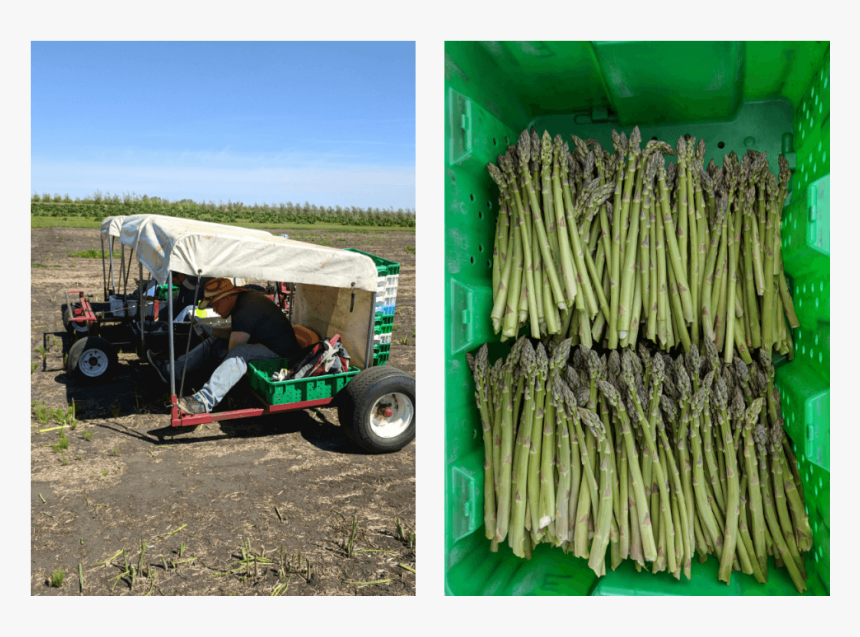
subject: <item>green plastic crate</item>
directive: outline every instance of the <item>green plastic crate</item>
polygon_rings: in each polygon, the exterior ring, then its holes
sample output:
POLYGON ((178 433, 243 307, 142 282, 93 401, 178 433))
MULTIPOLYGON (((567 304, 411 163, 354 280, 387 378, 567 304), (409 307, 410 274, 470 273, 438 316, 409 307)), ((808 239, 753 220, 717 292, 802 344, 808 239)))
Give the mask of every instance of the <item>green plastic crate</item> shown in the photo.
MULTIPOLYGON (((156 296, 163 300, 167 300, 167 284, 162 285, 158 285, 156 289, 156 296)), ((178 286, 171 286, 172 296, 174 299, 178 294, 179 289, 178 286)))
POLYGON ((389 343, 378 343, 374 345, 374 354, 387 354, 390 352, 390 348, 391 344, 389 343))
POLYGON ((385 316, 381 312, 377 312, 375 316, 374 327, 393 327, 394 315, 385 316))
POLYGON ((352 252, 361 254, 370 257, 374 262, 377 268, 379 276, 399 275, 400 264, 383 258, 354 248, 346 248, 345 250, 352 252))
POLYGON ((374 360, 374 366, 381 366, 386 364, 389 358, 390 352, 381 352, 379 353, 375 353, 373 358, 374 360))
POLYGON ((375 326, 374 331, 375 334, 378 335, 392 333, 393 329, 393 324, 387 325, 379 325, 375 326))
POLYGON ((786 569, 771 569, 768 584, 758 585, 752 577, 735 572, 730 587, 718 581, 716 559, 693 565, 693 581, 675 581, 669 574, 639 574, 628 562, 598 580, 584 561, 542 544, 528 561, 514 557, 506 544, 493 554, 483 532, 483 446, 472 378, 464 355, 489 341, 491 360, 510 349, 494 334, 488 317, 492 308, 492 257, 498 190, 485 169, 528 126, 560 135, 595 139, 611 150, 611 132, 639 125, 644 141, 654 136, 672 143, 687 132, 707 141, 706 164, 712 157, 721 165, 724 152, 767 151, 771 169, 776 171, 778 154, 786 155, 793 172, 783 218, 783 260, 801 327, 793 331, 796 358, 777 365, 777 383, 782 393, 786 428, 795 445, 815 544, 806 557, 808 594, 829 594, 830 578, 829 382, 830 378, 829 175, 829 42, 448 42, 445 61, 446 191, 445 299, 446 419, 445 592, 450 595, 528 594, 583 595, 796 595, 786 569))
POLYGON ((269 405, 280 405, 313 400, 317 400, 334 397, 360 370, 355 367, 350 367, 346 373, 312 377, 303 379, 273 382, 271 378, 273 373, 283 368, 288 368, 291 361, 288 357, 280 359, 258 360, 248 362, 248 376, 252 388, 260 393, 269 405))

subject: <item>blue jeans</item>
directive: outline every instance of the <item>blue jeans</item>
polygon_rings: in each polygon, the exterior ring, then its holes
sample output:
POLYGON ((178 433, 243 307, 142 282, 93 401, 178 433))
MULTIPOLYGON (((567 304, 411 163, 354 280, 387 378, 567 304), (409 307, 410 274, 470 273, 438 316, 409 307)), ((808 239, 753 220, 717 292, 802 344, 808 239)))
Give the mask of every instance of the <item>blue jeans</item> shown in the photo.
POLYGON ((217 404, 221 402, 231 388, 236 385, 248 369, 247 361, 278 358, 280 357, 262 344, 252 344, 238 345, 228 352, 228 340, 209 337, 185 355, 180 356, 176 361, 174 366, 177 390, 180 386, 183 366, 187 363, 187 372, 193 372, 209 364, 220 362, 208 381, 201 390, 193 395, 205 406, 207 411, 211 411, 217 404))

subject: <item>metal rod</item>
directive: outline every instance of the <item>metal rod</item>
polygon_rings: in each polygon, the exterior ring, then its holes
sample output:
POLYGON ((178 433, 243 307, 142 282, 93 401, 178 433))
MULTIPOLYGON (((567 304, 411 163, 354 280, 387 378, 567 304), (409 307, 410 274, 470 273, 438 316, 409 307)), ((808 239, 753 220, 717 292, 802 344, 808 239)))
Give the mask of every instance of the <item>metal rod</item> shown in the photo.
POLYGON ((373 366, 374 329, 376 300, 376 292, 374 292, 371 300, 370 317, 368 332, 368 337, 366 353, 365 368, 373 366))
MULTIPOLYGON (((174 361, 174 319, 173 304, 171 301, 168 305, 168 315, 169 323, 168 336, 169 348, 170 370, 170 385, 171 397, 176 396, 175 386, 174 361)), ((172 272, 169 272, 168 281, 168 287, 169 297, 172 301, 172 272)))
MULTIPOLYGON (((111 282, 114 293, 116 295, 119 291, 115 283, 115 268, 113 262, 113 238, 109 237, 110 264, 111 270, 111 282)), ((121 273, 119 277, 122 277, 121 273)))
POLYGON ((289 319, 292 324, 293 318, 293 308, 295 296, 296 288, 296 284, 293 282, 290 283, 289 315, 289 319))
MULTIPOLYGON (((124 245, 121 245, 121 266, 120 277, 123 283, 123 299, 127 294, 127 281, 130 270, 130 265, 131 259, 130 257, 128 265, 126 265, 124 255, 124 245)), ((140 276, 142 277, 142 273, 140 276)), ((131 258, 131 251, 130 256, 131 258)))
POLYGON ((143 355, 143 346, 145 342, 144 327, 144 311, 142 311, 143 307, 143 269, 142 262, 139 261, 139 278, 140 282, 139 289, 139 293, 138 310, 140 314, 141 348, 141 352, 143 355))
MULTIPOLYGON (((100 232, 100 238, 102 254, 103 276, 103 281, 104 301, 107 302, 109 301, 108 295, 107 276, 105 269, 104 246, 104 234, 100 232)), ((110 244, 110 237, 109 242, 110 244)))
MULTIPOLYGON (((187 357, 190 350, 190 344, 193 326, 189 328, 189 329, 184 362, 180 386, 180 391, 179 395, 182 396, 184 388, 184 383, 187 367, 187 357)), ((192 307, 196 307, 197 299, 197 295, 199 290, 200 282, 202 278, 202 270, 198 270, 197 283, 196 283, 192 307)), ((168 297, 172 312, 172 276, 171 278, 171 284, 168 289, 168 297)), ((192 318, 191 322, 192 326, 195 318, 194 312, 192 310, 192 318)))

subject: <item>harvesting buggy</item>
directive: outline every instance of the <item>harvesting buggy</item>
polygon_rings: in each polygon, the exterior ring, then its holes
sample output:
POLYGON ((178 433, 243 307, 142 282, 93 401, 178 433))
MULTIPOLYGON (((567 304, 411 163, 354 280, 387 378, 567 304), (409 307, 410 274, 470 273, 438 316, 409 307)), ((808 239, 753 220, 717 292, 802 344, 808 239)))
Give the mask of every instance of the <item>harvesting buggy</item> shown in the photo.
MULTIPOLYGON (((66 368, 79 382, 105 381, 116 366, 116 344, 100 335, 100 326, 113 322, 130 328, 138 356, 145 361, 147 350, 169 351, 171 420, 172 427, 194 426, 215 421, 271 415, 310 407, 337 406, 340 423, 353 442, 372 453, 397 451, 415 437, 415 382, 412 376, 386 365, 393 319, 392 283, 398 280, 399 264, 354 250, 324 247, 283 238, 269 233, 206 222, 155 215, 105 218, 102 227, 102 243, 107 238, 110 268, 103 267, 105 300, 117 307, 116 298, 121 296, 126 308, 147 308, 132 317, 101 309, 105 304, 91 303, 82 291, 68 291, 64 320, 68 330, 79 338, 69 351, 66 368), (228 277, 270 282, 269 295, 288 314, 293 324, 307 327, 325 341, 337 335, 350 356, 350 366, 347 372, 283 381, 272 381, 273 372, 289 367, 290 359, 249 361, 247 374, 250 389, 261 405, 249 408, 188 415, 178 408, 178 398, 187 387, 176 387, 174 368, 176 358, 200 341, 190 321, 175 321, 173 303, 144 295, 144 267, 156 285, 167 287, 174 272, 196 277, 228 277), (137 300, 129 305, 130 294, 119 295, 114 284, 113 244, 122 246, 121 278, 127 280, 132 253, 138 258, 137 300), (161 302, 167 302, 166 322, 157 320, 161 302), (125 248, 130 248, 129 264, 125 264, 125 248)), ((197 287, 195 298, 202 298, 202 286, 197 287)), ((202 319, 216 323, 223 319, 202 319)))

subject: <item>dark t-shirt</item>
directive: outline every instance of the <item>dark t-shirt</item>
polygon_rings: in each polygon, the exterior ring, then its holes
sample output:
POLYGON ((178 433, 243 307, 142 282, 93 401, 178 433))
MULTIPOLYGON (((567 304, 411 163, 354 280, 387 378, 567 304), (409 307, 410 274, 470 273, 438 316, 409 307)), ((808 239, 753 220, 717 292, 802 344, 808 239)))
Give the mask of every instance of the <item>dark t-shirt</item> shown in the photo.
POLYGON ((294 331, 290 322, 279 307, 262 293, 254 290, 238 293, 234 308, 230 315, 232 323, 232 332, 244 332, 250 334, 249 344, 261 343, 281 357, 288 357, 293 355, 298 346, 294 331))

